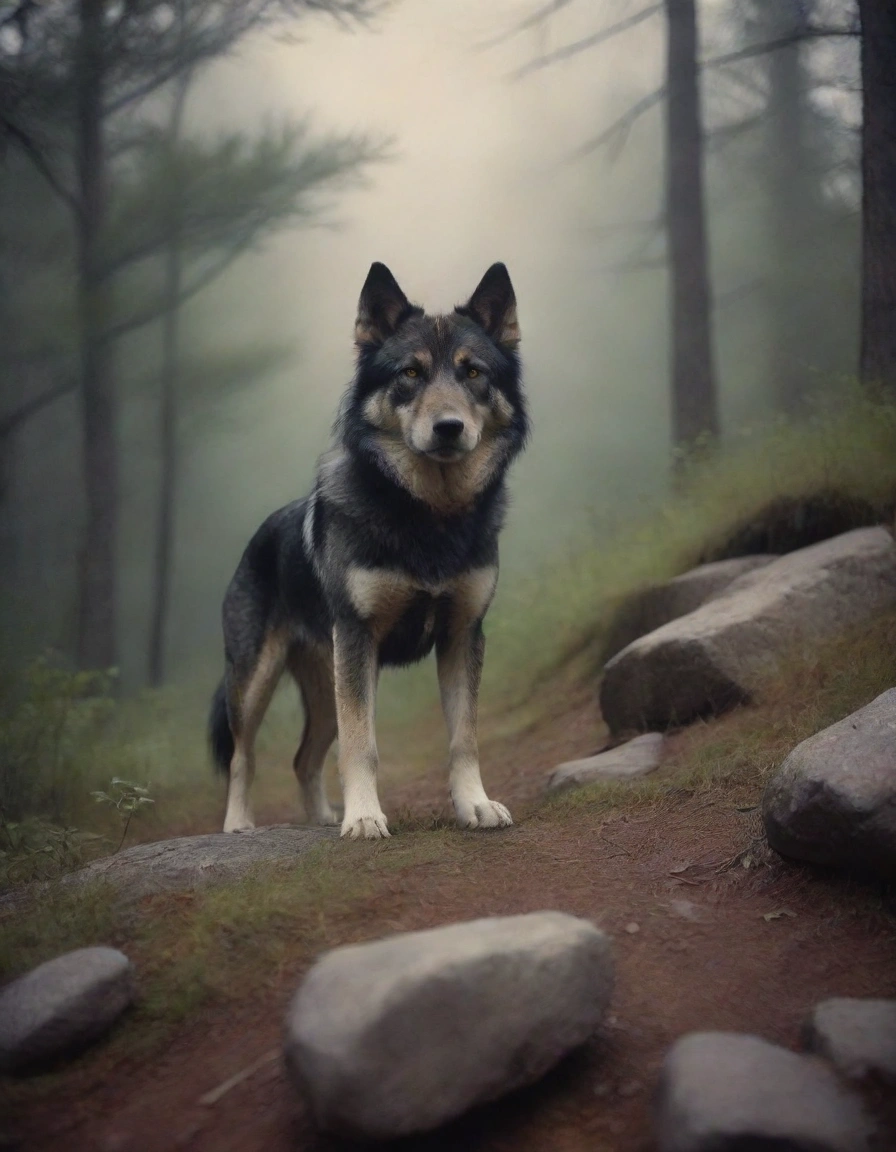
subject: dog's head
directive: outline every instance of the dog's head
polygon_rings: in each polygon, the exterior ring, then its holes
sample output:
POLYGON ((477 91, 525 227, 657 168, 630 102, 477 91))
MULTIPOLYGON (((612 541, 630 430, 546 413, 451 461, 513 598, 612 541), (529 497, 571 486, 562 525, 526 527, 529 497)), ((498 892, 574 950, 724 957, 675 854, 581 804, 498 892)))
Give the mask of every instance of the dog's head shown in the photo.
POLYGON ((513 289, 504 264, 492 265, 467 303, 447 315, 429 316, 409 301, 386 266, 374 263, 361 292, 355 330, 359 364, 341 429, 350 445, 374 456, 378 464, 413 494, 437 507, 444 504, 448 490, 452 504, 472 499, 498 475, 523 446, 528 429, 516 351, 520 337, 513 289))

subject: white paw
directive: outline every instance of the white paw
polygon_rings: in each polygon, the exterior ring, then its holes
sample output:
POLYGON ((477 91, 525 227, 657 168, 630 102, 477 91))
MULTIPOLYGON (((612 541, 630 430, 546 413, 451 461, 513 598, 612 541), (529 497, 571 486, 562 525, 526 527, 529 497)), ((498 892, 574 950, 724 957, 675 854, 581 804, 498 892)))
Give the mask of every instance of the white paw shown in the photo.
POLYGON ((459 825, 464 828, 471 829, 480 829, 512 826, 513 821, 509 810, 499 802, 492 801, 487 799, 480 801, 457 806, 457 816, 459 825))
POLYGON ((342 821, 341 836, 344 838, 373 840, 390 837, 385 816, 381 811, 356 817, 348 816, 342 821))
POLYGON ((224 833, 236 833, 253 830, 255 826, 254 822, 251 817, 245 816, 240 816, 232 818, 228 817, 225 821, 223 829, 224 833))
POLYGON ((316 813, 313 818, 313 823, 322 826, 335 826, 340 824, 340 820, 336 813, 331 808, 327 808, 316 813))

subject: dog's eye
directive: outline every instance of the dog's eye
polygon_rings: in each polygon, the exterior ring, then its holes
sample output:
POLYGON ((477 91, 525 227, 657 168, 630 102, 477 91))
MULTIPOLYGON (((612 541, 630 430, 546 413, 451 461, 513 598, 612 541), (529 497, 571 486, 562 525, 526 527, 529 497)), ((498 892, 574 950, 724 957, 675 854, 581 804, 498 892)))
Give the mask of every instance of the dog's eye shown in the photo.
POLYGON ((417 378, 419 374, 418 370, 414 367, 408 367, 404 369, 404 375, 412 379, 417 378))
POLYGON ((472 366, 467 368, 466 374, 468 379, 475 379, 479 377, 480 373, 478 369, 472 366))

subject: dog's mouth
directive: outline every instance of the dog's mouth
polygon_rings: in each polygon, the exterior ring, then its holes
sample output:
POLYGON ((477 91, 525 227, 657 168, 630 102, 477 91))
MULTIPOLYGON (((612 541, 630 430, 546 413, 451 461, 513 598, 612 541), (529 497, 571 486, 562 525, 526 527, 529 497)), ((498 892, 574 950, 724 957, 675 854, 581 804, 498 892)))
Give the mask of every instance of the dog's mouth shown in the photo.
POLYGON ((426 457, 439 463, 452 463, 458 461, 467 455, 469 450, 464 447, 456 446, 440 445, 427 450, 423 453, 426 457))

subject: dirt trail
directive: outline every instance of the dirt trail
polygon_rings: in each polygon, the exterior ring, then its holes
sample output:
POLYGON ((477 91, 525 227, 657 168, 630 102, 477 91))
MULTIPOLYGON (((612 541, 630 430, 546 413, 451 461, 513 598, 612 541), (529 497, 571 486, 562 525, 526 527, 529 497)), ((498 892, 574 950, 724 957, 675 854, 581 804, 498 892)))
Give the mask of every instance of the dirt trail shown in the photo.
MULTIPOLYGON (((725 794, 682 795, 600 820, 587 811, 528 814, 547 769, 560 760, 593 750, 601 740, 590 700, 581 698, 533 735, 491 743, 489 776, 495 795, 516 805, 523 818, 514 828, 495 835, 461 834, 470 863, 437 859, 378 878, 375 896, 360 915, 335 920, 327 934, 332 944, 372 938, 386 931, 418 929, 465 918, 554 908, 590 918, 613 935, 617 960, 617 989, 605 1032, 536 1087, 476 1113, 435 1136, 404 1142, 402 1148, 529 1152, 648 1151, 651 1095, 662 1056, 675 1037, 694 1028, 749 1031, 788 1046, 797 1046, 801 1022, 814 1002, 829 996, 896 996, 896 923, 877 892, 779 862, 750 871, 728 865, 751 842, 756 814, 739 812, 725 794)), ((14 1119, 23 1150, 87 1152, 324 1152, 345 1146, 317 1135, 275 1057, 209 1106, 199 1098, 280 1045, 283 1013, 302 972, 301 964, 265 981, 234 1010, 203 1015, 182 1030, 164 1054, 144 1062, 134 1057, 117 1065, 107 1078, 60 1079, 46 1104, 22 1110, 14 1119)), ((424 818, 442 805, 442 783, 434 772, 420 783, 403 785, 387 798, 424 818)), ((896 1148, 896 1103, 871 1100, 889 1127, 881 1148, 896 1148)), ((363 860, 369 846, 348 845, 363 860)))

